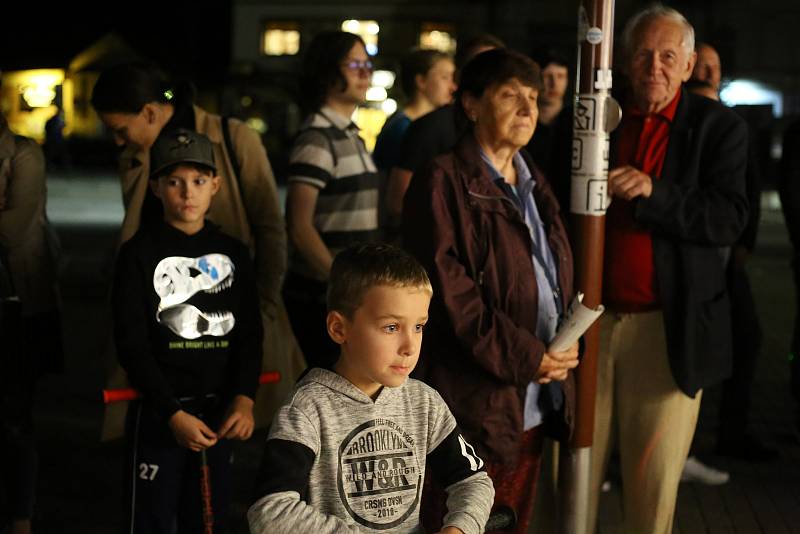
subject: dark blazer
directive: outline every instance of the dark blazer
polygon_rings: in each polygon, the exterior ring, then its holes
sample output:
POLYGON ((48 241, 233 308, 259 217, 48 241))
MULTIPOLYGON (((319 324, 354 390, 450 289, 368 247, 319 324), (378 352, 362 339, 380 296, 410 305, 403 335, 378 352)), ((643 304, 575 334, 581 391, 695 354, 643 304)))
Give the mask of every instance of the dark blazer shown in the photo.
POLYGON ((651 197, 637 200, 634 218, 652 232, 656 281, 663 308, 668 354, 673 375, 679 388, 692 398, 699 389, 718 383, 731 374, 731 342, 730 305, 726 287, 725 267, 719 248, 734 244, 747 224, 748 206, 745 183, 748 146, 746 124, 737 114, 717 102, 683 91, 672 125, 661 179, 654 179, 651 197))
MULTIPOLYGON (((514 463, 518 455, 523 423, 523 406, 527 385, 535 379, 546 347, 536 336, 538 291, 532 257, 530 232, 518 208, 493 181, 481 159, 478 145, 471 133, 466 133, 452 150, 442 155, 414 175, 405 197, 402 224, 403 245, 419 259, 429 273, 434 291, 420 359, 416 374, 440 392, 472 444, 493 461, 514 463)), ((561 304, 568 304, 572 296, 572 256, 557 202, 549 185, 530 159, 525 158, 536 182, 533 193, 558 269, 558 283, 563 296, 561 304)), ((554 386, 563 388, 566 398, 565 409, 553 414, 551 429, 560 437, 568 436, 573 418, 574 383, 571 374, 567 381, 554 386)))

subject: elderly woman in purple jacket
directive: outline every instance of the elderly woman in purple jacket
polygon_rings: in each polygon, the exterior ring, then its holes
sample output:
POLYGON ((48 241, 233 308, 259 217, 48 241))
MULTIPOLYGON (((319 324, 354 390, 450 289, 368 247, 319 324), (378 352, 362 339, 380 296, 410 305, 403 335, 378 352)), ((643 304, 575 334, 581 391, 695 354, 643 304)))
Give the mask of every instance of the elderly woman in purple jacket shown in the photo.
POLYGON ((471 125, 451 151, 437 158, 414 176, 405 199, 402 225, 403 245, 422 261, 429 273, 435 290, 418 370, 420 377, 439 390, 486 464, 496 488, 496 503, 511 505, 519 515, 516 532, 528 532, 545 425, 558 437, 567 438, 571 428, 574 385, 570 371, 578 365, 578 344, 561 353, 547 350, 572 294, 572 256, 556 198, 546 180, 522 148, 529 142, 537 122, 537 99, 541 84, 540 67, 523 55, 509 49, 495 49, 479 54, 463 69, 457 99, 457 107, 471 125))

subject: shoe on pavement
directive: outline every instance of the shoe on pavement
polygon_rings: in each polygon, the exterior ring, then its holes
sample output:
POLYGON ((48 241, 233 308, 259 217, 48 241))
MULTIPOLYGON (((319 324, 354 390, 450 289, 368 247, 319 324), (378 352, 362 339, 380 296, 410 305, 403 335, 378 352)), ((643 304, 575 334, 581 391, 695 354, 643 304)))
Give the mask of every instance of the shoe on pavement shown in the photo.
POLYGON ((681 482, 696 482, 707 485, 721 485, 727 483, 730 477, 729 473, 712 467, 703 463, 694 456, 689 456, 684 466, 681 476, 681 482))
POLYGON ((778 451, 766 445, 757 438, 749 434, 745 434, 737 439, 733 439, 719 440, 715 451, 717 455, 730 457, 750 462, 768 462, 776 459, 779 455, 778 451))

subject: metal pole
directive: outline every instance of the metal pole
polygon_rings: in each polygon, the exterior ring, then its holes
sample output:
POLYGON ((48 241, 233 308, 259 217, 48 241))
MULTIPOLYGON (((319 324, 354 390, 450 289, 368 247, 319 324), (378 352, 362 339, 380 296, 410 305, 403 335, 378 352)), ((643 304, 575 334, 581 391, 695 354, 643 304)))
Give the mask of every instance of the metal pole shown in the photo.
MULTIPOLYGON (((601 304, 605 215, 609 201, 607 191, 609 152, 609 133, 619 124, 620 108, 611 97, 614 20, 614 0, 581 0, 578 15, 579 62, 576 77, 576 93, 574 103, 571 192, 571 206, 576 267, 576 288, 584 294, 584 305, 593 309, 601 304)), ((594 525, 589 525, 591 450, 593 435, 599 326, 596 322, 584 336, 585 350, 581 363, 577 370, 577 398, 575 432, 568 447, 560 447, 559 476, 560 486, 559 527, 562 534, 589 534, 594 525)))

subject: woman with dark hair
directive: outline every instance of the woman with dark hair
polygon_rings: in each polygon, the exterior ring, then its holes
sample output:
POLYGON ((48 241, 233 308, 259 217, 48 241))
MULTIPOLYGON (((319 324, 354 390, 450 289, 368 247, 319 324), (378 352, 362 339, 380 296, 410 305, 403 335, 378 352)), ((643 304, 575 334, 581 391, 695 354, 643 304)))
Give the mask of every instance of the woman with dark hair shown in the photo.
POLYGON ((572 295, 572 256, 557 201, 548 183, 522 148, 529 142, 537 123, 537 97, 542 83, 538 66, 525 56, 509 49, 495 49, 478 54, 462 71, 456 100, 457 110, 470 124, 454 148, 415 174, 405 198, 402 225, 403 245, 420 259, 430 275, 434 290, 418 374, 441 393, 470 441, 484 458, 496 489, 496 504, 508 504, 518 512, 519 521, 515 532, 526 533, 531 515, 544 434, 543 422, 561 439, 569 436, 574 386, 569 371, 578 365, 577 343, 564 353, 547 349, 572 295))
POLYGON ((392 167, 397 163, 402 139, 412 121, 452 101, 452 95, 456 88, 454 80, 455 65, 451 56, 435 50, 421 50, 417 49, 406 55, 401 62, 400 71, 401 88, 408 101, 404 108, 396 112, 388 118, 377 139, 373 155, 377 167, 387 176, 392 167))
POLYGON ((301 127, 290 155, 286 212, 288 234, 292 247, 283 293, 292 325, 299 335, 298 339, 309 366, 327 366, 333 364, 339 352, 338 347, 328 336, 326 326, 326 296, 327 282, 333 258, 338 251, 354 243, 378 240, 378 191, 380 177, 351 117, 357 106, 365 101, 373 67, 362 38, 349 32, 333 31, 318 34, 310 44, 304 59, 302 82, 304 100, 303 104, 311 113, 301 127))
POLYGON ((281 371, 282 383, 262 390, 258 397, 256 415, 259 426, 266 424, 302 369, 302 360, 291 332, 280 295, 281 280, 286 268, 286 235, 278 199, 277 185, 264 147, 257 133, 240 121, 209 113, 193 104, 194 91, 190 83, 175 84, 153 67, 145 64, 123 64, 102 72, 93 90, 92 104, 118 145, 124 147, 119 161, 125 214, 121 229, 121 243, 130 239, 142 225, 162 221, 161 206, 148 187, 150 148, 163 130, 185 128, 203 134, 212 141, 221 187, 212 202, 206 217, 223 231, 248 245, 254 257, 264 331, 263 369, 281 371))

